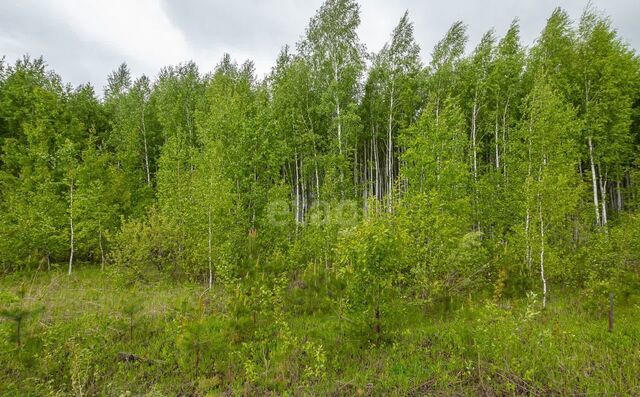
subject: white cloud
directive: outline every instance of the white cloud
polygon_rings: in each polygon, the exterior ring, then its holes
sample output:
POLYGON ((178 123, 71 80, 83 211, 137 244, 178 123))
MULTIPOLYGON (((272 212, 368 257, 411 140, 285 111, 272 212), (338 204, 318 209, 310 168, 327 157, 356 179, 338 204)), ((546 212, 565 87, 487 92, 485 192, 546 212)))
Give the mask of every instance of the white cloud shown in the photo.
POLYGON ((189 44, 182 32, 173 25, 157 1, 149 0, 138 0, 134 1, 120 0, 98 0, 92 1, 52 0, 51 5, 77 34, 77 35, 104 47, 120 53, 126 59, 157 69, 158 65, 174 63, 178 60, 185 60, 189 59, 191 51, 189 44))
MULTIPOLYGON (((36 56, 42 55, 55 71, 74 84, 92 81, 100 92, 108 75, 120 62, 127 62, 135 75, 146 74, 154 77, 161 67, 194 59, 203 72, 210 71, 226 51, 240 62, 252 58, 260 77, 269 72, 281 47, 286 44, 293 45, 298 41, 322 0, 236 0, 232 2, 220 0, 36 0, 0 1, 0 54, 7 55, 7 61, 12 62, 26 53, 36 56)), ((379 51, 404 11, 408 9, 415 28, 415 37, 422 50, 423 59, 428 62, 432 48, 454 21, 461 20, 469 26, 470 48, 474 46, 485 31, 494 27, 498 35, 503 34, 514 17, 520 17, 523 44, 530 45, 542 29, 548 16, 556 6, 562 6, 577 20, 587 0, 504 0, 427 2, 422 0, 360 0, 362 24, 358 32, 369 51, 379 51)), ((637 48, 640 44, 640 27, 635 20, 640 13, 640 3, 636 0, 597 0, 593 3, 611 17, 621 36, 637 48)))

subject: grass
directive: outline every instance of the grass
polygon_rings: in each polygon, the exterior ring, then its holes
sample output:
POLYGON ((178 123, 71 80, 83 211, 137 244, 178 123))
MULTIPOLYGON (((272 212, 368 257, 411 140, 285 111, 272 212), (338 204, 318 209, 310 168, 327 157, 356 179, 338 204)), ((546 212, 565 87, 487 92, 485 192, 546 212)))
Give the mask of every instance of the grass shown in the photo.
POLYGON ((0 320, 0 395, 312 395, 572 395, 640 395, 640 307, 631 303, 616 308, 615 332, 608 333, 606 316, 583 307, 579 294, 567 290, 543 311, 535 298, 496 302, 481 298, 464 300, 448 311, 426 311, 397 300, 384 311, 384 340, 374 342, 356 315, 346 316, 324 303, 312 314, 294 307, 321 297, 283 301, 279 310, 269 299, 269 291, 251 295, 222 287, 205 293, 202 285, 164 281, 127 289, 115 278, 94 269, 81 269, 70 277, 62 272, 11 275, 0 278, 0 303, 7 308, 19 306, 34 313, 22 325, 22 345, 18 348, 13 337, 16 325, 9 319, 0 320), (121 351, 135 355, 135 361, 122 360, 121 351), (22 285, 25 289, 24 299, 15 299, 22 285))

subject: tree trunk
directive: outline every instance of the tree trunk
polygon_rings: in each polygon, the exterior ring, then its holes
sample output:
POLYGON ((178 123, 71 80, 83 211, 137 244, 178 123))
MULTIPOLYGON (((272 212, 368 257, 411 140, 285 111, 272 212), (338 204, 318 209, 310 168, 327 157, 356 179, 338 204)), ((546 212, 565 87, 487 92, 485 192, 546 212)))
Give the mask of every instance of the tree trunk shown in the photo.
POLYGON ((387 182, 388 208, 388 212, 392 212, 393 198, 393 148, 392 133, 393 113, 395 89, 395 83, 396 82, 392 81, 390 101, 388 121, 387 156, 387 176, 388 180, 387 182))
POLYGON ((72 271, 74 252, 74 234, 73 211, 73 194, 74 188, 73 190, 74 182, 71 178, 70 187, 70 202, 69 213, 70 235, 70 252, 68 268, 68 275, 71 275, 72 271))
POLYGON ((477 183, 477 145, 476 138, 477 130, 476 132, 477 116, 477 91, 474 98, 472 113, 471 128, 472 152, 472 167, 474 182, 474 191, 475 189, 475 183, 477 183))
MULTIPOLYGON (((507 147, 508 149, 507 142, 508 131, 507 120, 507 115, 509 104, 509 97, 507 97, 503 113, 502 124, 502 140, 503 154, 502 152, 503 158, 507 153, 507 147)), ((503 161, 503 172, 506 185, 508 182, 507 165, 507 161, 503 161)))
POLYGON ((369 178, 368 172, 369 174, 368 165, 368 144, 365 138, 363 145, 363 190, 362 194, 363 202, 363 214, 366 219, 368 215, 368 205, 369 183, 369 178))
POLYGON ((501 170, 500 169, 500 165, 499 144, 499 126, 497 110, 496 111, 495 120, 494 131, 494 135, 495 157, 495 166, 497 171, 501 170))
POLYGON ((99 246, 101 257, 101 271, 104 271, 105 258, 102 241, 102 232, 100 229, 99 234, 99 246))
POLYGON ((590 136, 588 139, 590 161, 592 181, 593 199, 594 206, 596 219, 596 225, 600 226, 601 224, 598 195, 597 180, 596 174, 595 165, 593 154, 593 148, 592 139, 590 136))
POLYGON ((300 163, 300 167, 301 173, 300 172, 301 199, 301 220, 300 218, 301 223, 304 223, 305 217, 307 210, 307 193, 305 188, 306 186, 305 178, 305 173, 301 171, 304 169, 302 159, 301 157, 300 163))
POLYGON ((600 186, 601 204, 602 211, 602 215, 601 219, 603 227, 606 227, 608 222, 607 211, 607 202, 606 198, 607 190, 607 183, 606 174, 603 179, 602 168, 598 166, 600 186))
POLYGON ((354 145, 354 152, 353 169, 352 174, 353 172, 353 181, 354 197, 358 197, 359 175, 360 169, 358 161, 358 145, 357 138, 356 136, 356 141, 354 145))
POLYGON ((316 190, 316 200, 320 201, 320 192, 319 175, 318 166, 317 155, 317 151, 315 145, 315 137, 314 140, 314 170, 315 174, 316 190))
POLYGON ((209 278, 209 289, 211 289, 213 285, 213 277, 212 254, 212 230, 211 209, 211 205, 208 208, 208 256, 209 278))
POLYGON ((545 233, 543 213, 542 206, 542 199, 539 194, 539 211, 540 233, 540 275, 542 283, 543 293, 543 308, 546 308, 547 296, 547 281, 545 275, 545 269, 544 265, 545 255, 545 233))
MULTIPOLYGON (((526 245, 525 250, 525 256, 527 264, 527 268, 530 272, 532 265, 532 250, 530 238, 530 199, 530 188, 531 168, 532 166, 531 161, 531 141, 529 138, 528 153, 528 170, 525 188, 526 206, 525 231, 525 241, 526 245)), ((531 126, 529 130, 531 132, 531 126)))
POLYGON ((378 152, 377 141, 375 134, 373 140, 374 147, 375 173, 375 191, 376 199, 380 201, 382 194, 381 195, 380 181, 380 173, 379 168, 380 168, 378 152))
POLYGON ((472 113, 472 124, 471 128, 472 148, 472 160, 473 182, 473 229, 478 231, 479 227, 479 223, 477 214, 478 200, 478 194, 477 181, 478 177, 477 168, 477 118, 478 114, 477 95, 477 89, 474 96, 474 99, 472 113))
POLYGON ((141 123, 143 136, 144 150, 145 167, 146 173, 147 185, 150 186, 150 173, 149 164, 148 149, 146 131, 145 123, 144 108, 145 110, 144 103, 144 98, 143 100, 141 116, 141 123))
POLYGON ((623 207, 623 201, 621 191, 621 185, 620 181, 617 181, 616 184, 616 195, 617 209, 619 212, 622 211, 623 207))
POLYGON ((336 95, 336 110, 337 118, 338 126, 337 124, 338 138, 338 145, 340 158, 339 161, 339 167, 340 185, 339 190, 342 198, 344 198, 344 169, 342 160, 342 133, 341 112, 339 99, 336 95))
MULTIPOLYGON (((339 154, 342 155, 342 134, 341 113, 340 102, 337 93, 334 96, 336 107, 337 126, 338 142, 339 154)), ((337 64, 334 63, 334 80, 337 85, 338 82, 338 69, 337 64)))
POLYGON ((299 176, 298 160, 297 153, 297 149, 294 154, 295 168, 295 185, 296 207, 296 229, 299 227, 297 226, 300 221, 300 208, 301 204, 300 199, 299 176))

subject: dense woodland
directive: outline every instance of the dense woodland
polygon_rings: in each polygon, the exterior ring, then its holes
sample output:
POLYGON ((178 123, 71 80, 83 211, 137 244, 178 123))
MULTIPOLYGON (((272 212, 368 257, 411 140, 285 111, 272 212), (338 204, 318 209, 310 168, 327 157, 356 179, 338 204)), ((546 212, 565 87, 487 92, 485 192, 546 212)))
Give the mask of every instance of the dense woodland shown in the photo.
MULTIPOLYGON (((637 377, 640 330, 637 325, 606 335, 610 293, 631 325, 640 318, 640 59, 617 33, 610 20, 589 6, 576 21, 560 8, 553 12, 534 44, 527 48, 520 40, 517 19, 506 32, 488 31, 475 48, 469 48, 465 23, 455 22, 425 60, 421 59, 409 14, 402 16, 384 48, 371 53, 358 38, 359 6, 354 0, 328 0, 314 15, 299 42, 282 50, 268 76, 258 80, 251 60, 239 64, 226 54, 212 72, 201 72, 193 62, 163 68, 156 77, 134 78, 125 63, 115 69, 101 95, 90 85, 72 87, 47 67, 45 60, 26 56, 14 64, 0 63, 0 270, 3 274, 3 358, 14 362, 0 371, 10 394, 111 394, 117 378, 125 390, 173 395, 231 391, 248 394, 422 394, 444 389, 446 394, 640 393, 637 377), (81 333, 54 321, 48 305, 29 295, 35 278, 89 288, 109 283, 113 300, 122 296, 125 302, 110 322, 104 312, 90 319, 100 331, 81 333), (359 367, 411 345, 427 332, 444 351, 413 362, 450 363, 457 354, 461 362, 423 372, 412 367, 392 374, 359 367), (532 363, 546 354, 561 361, 568 351, 584 351, 527 328, 529 322, 553 332, 579 332, 581 321, 598 323, 603 333, 588 343, 616 337, 600 358, 593 351, 553 372, 558 362, 532 363), (153 298, 150 291, 190 288, 171 316, 151 319, 149 304, 169 304, 171 295, 153 298), (130 354, 113 373, 106 373, 117 356, 91 357, 102 337, 130 354), (484 346, 507 342, 516 328, 532 340, 481 353, 455 350, 472 340, 484 346), (553 322, 575 310, 585 317, 568 326, 553 322), (483 333, 460 321, 484 317, 483 333), (598 373, 598 363, 609 362, 617 348, 620 360, 598 373), (458 326, 460 334, 444 342, 441 332, 458 326), (348 364, 367 376, 348 378, 348 364), (150 347, 159 333, 168 343, 150 347), (518 354, 515 345, 537 345, 518 354), (123 368, 144 360, 149 362, 137 369, 123 368), (417 332, 411 323, 433 328, 417 332), (574 380, 556 374, 576 372, 574 380)), ((406 350, 403 357, 409 361, 417 352, 406 350)), ((71 298, 59 307, 81 303, 71 298)))

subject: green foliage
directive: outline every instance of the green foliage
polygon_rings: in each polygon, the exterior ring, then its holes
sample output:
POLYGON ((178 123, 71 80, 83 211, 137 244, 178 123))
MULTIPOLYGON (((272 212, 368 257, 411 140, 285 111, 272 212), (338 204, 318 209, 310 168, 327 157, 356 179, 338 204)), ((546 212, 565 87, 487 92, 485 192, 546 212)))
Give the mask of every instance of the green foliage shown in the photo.
POLYGON ((423 64, 408 11, 402 16, 381 51, 368 55, 358 36, 361 8, 355 0, 328 0, 316 11, 298 44, 283 47, 269 76, 258 78, 252 61, 238 63, 226 54, 211 73, 201 72, 193 61, 163 68, 155 78, 138 77, 123 63, 110 76, 102 99, 90 85, 68 86, 39 59, 23 58, 10 66, 0 59, 0 315, 0 395, 456 395, 639 394, 637 357, 640 244, 640 63, 636 54, 616 32, 610 20, 588 7, 576 24, 563 9, 555 9, 530 51, 522 47, 517 19, 502 36, 491 29, 470 52, 466 24, 456 21, 433 49, 430 64, 423 64), (612 292, 615 309, 615 332, 603 331, 612 292), (57 270, 68 262, 67 276, 57 270))
POLYGON ((23 345, 23 336, 27 321, 32 317, 36 316, 43 309, 38 307, 28 307, 25 301, 26 292, 26 287, 23 283, 20 288, 18 296, 8 294, 0 297, 2 300, 0 303, 2 307, 0 310, 0 318, 3 318, 13 322, 13 328, 9 338, 11 342, 15 343, 18 349, 22 349, 23 345))
POLYGON ((639 221, 637 215, 625 217, 618 225, 611 228, 608 234, 599 234, 588 249, 583 249, 579 259, 590 269, 585 275, 585 288, 583 294, 593 310, 598 314, 603 315, 608 311, 609 299, 609 293, 613 292, 617 302, 629 304, 637 304, 637 297, 635 293, 640 282, 638 267, 640 263, 638 259, 638 242, 640 242, 639 221))
MULTIPOLYGON (((0 321, 0 357, 4 365, 0 368, 1 394, 140 394, 171 395, 183 393, 218 394, 227 392, 261 394, 286 393, 293 389, 312 395, 375 393, 403 396, 414 392, 438 394, 520 393, 557 394, 568 391, 589 394, 636 394, 640 389, 637 380, 637 340, 639 332, 634 306, 625 306, 616 300, 616 330, 612 333, 607 332, 606 318, 594 316, 581 297, 563 293, 546 312, 540 310, 540 294, 531 294, 525 299, 503 300, 497 303, 475 299, 450 312, 445 319, 436 319, 408 306, 400 296, 387 300, 388 313, 385 331, 389 343, 361 345, 352 339, 354 334, 345 328, 345 320, 333 314, 304 314, 289 311, 282 298, 289 294, 286 279, 265 277, 258 300, 264 302, 254 319, 240 295, 220 286, 204 294, 198 284, 165 282, 124 290, 97 269, 79 269, 73 278, 50 273, 29 279, 24 301, 42 295, 45 307, 40 321, 30 322, 21 353, 15 353, 15 344, 6 339, 13 324, 0 321), (120 300, 126 297, 139 302, 135 337, 131 342, 127 331, 120 327, 123 314, 120 300), (587 371, 589 377, 568 376, 587 371), (404 321, 393 320, 401 312, 404 321)), ((11 290, 23 279, 14 276, 0 280, 1 291, 11 290)))
POLYGON ((171 271, 177 275, 177 257, 179 253, 175 243, 176 235, 175 229, 153 208, 146 219, 132 219, 123 223, 119 232, 112 237, 112 249, 111 257, 116 275, 123 278, 128 284, 154 276, 158 276, 163 271, 171 271))
POLYGON ((382 319, 390 314, 387 304, 391 297, 397 295, 397 291, 409 282, 405 278, 408 266, 407 256, 408 238, 406 231, 401 229, 393 220, 372 218, 366 220, 354 229, 345 231, 337 244, 338 270, 338 277, 345 280, 347 297, 348 302, 355 312, 361 314, 365 323, 370 325, 377 338, 382 338, 382 319))

